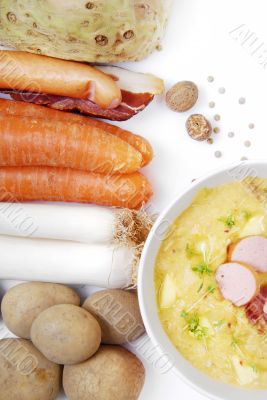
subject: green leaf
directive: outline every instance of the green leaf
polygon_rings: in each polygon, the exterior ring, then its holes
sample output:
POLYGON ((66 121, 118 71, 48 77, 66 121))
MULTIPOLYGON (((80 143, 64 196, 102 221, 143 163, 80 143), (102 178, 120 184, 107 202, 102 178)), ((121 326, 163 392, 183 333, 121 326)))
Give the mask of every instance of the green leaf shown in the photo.
POLYGON ((231 346, 232 345, 234 347, 239 346, 241 343, 241 341, 233 335, 232 338, 231 346))
POLYGON ((224 320, 218 320, 220 321, 216 321, 213 323, 214 327, 218 328, 222 326, 224 324, 224 320))
POLYGON ((208 337, 208 328, 206 327, 198 327, 194 334, 197 339, 200 340, 205 338, 208 337))
POLYGON ((204 284, 204 282, 202 282, 199 287, 197 291, 198 294, 202 289, 204 284))
POLYGON ((210 293, 214 293, 215 289, 216 291, 217 286, 215 285, 210 285, 209 287, 208 285, 207 291, 210 293))
POLYGON ((224 217, 219 218, 219 221, 225 224, 226 227, 230 229, 234 226, 235 226, 235 221, 232 215, 228 215, 230 216, 224 217))
POLYGON ((190 332, 194 333, 197 329, 199 326, 199 318, 196 314, 195 316, 191 318, 188 322, 188 328, 190 332))
POLYGON ((189 314, 184 310, 183 310, 180 315, 182 318, 187 318, 189 314))
POLYGON ((208 328, 200 325, 200 320, 198 315, 194 315, 192 318, 187 321, 188 325, 188 330, 199 340, 203 339, 207 337, 208 337, 208 328))
POLYGON ((252 363, 248 365, 253 369, 254 373, 259 373, 259 369, 256 364, 252 363))
POLYGON ((186 245, 186 249, 185 249, 187 257, 190 258, 195 257, 193 256, 198 256, 199 254, 199 253, 195 248, 193 244, 187 243, 186 245))
POLYGON ((202 275, 206 274, 210 275, 213 271, 209 268, 208 264, 204 262, 202 262, 193 267, 192 268, 193 271, 198 273, 202 275))
POLYGON ((242 213, 243 218, 246 222, 252 217, 252 213, 250 211, 246 210, 245 209, 242 213))

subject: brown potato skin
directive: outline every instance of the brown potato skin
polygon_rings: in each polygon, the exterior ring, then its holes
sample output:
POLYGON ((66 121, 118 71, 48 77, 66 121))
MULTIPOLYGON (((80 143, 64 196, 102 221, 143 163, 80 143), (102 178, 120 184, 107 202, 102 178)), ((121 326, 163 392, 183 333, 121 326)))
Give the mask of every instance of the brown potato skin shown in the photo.
POLYGON ((83 363, 71 366, 65 366, 63 374, 63 386, 68 400, 137 400, 143 387, 145 376, 145 370, 143 365, 137 357, 122 347, 114 346, 102 345, 96 354, 90 359, 83 363))
POLYGON ((64 285, 38 282, 27 282, 15 286, 8 290, 2 300, 1 308, 3 319, 9 330, 19 337, 29 339, 31 327, 34 320, 41 312, 50 307, 57 304, 69 304, 80 305, 80 299, 78 294, 72 289, 64 285))
POLYGON ((19 339, 4 339, 0 341, 0 400, 55 400, 59 394, 61 383, 61 376, 62 374, 61 367, 47 360, 33 345, 29 340, 19 339))
POLYGON ((31 330, 31 338, 33 343, 47 359, 58 364, 75 364, 86 360, 92 356, 98 349, 101 341, 101 329, 97 321, 89 312, 78 306, 67 304, 53 306, 43 311, 34 321, 31 330))
POLYGON ((145 333, 145 329, 143 323, 139 307, 137 293, 116 289, 114 290, 105 290, 94 293, 85 300, 83 307, 91 313, 98 321, 101 327, 102 333, 102 343, 109 344, 118 345, 133 341, 145 333))

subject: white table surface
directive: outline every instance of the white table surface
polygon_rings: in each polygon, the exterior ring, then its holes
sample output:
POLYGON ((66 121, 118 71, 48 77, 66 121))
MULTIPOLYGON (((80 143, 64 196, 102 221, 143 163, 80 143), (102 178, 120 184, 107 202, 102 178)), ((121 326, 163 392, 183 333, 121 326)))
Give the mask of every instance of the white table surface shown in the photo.
MULTIPOLYGON (((167 88, 181 80, 192 80, 199 86, 199 100, 193 109, 183 114, 174 113, 168 110, 163 99, 158 99, 141 115, 123 124, 127 127, 146 136, 151 142, 155 150, 155 158, 146 171, 153 183, 155 191, 152 209, 160 212, 191 180, 225 164, 237 161, 244 156, 250 159, 267 159, 267 128, 266 124, 267 112, 267 47, 266 0, 226 0, 222 1, 206 0, 174 0, 174 5, 161 52, 154 54, 146 60, 136 64, 129 64, 129 67, 142 71, 150 71, 164 78, 167 88), (184 127, 186 119, 192 113, 203 113, 216 126, 220 127, 220 133, 213 136, 214 144, 196 142, 189 138, 184 127), (222 158, 215 158, 214 151, 222 151, 222 158), (215 78, 213 84, 206 81, 209 74, 215 78), (219 123, 213 120, 215 113, 222 117, 219 123), (217 105, 212 110, 207 104, 213 100, 217 105), (243 105, 239 104, 239 97, 244 97, 247 102, 243 105), (220 87, 226 88, 225 95, 218 92, 220 87), (244 141, 251 141, 251 147, 245 147, 244 141), (230 131, 235 133, 234 139, 227 136, 230 131), (254 130, 247 127, 251 123, 255 124, 254 130)), ((141 400, 185 400, 201 400, 205 398, 179 379, 173 371, 162 373, 155 362, 156 356, 152 357, 154 364, 146 360, 139 349, 138 353, 144 361, 147 371, 147 377, 141 400)))
MULTIPOLYGON (((155 194, 151 204, 150 211, 159 212, 192 180, 224 164, 240 160, 244 155, 250 159, 265 159, 267 152, 267 129, 266 125, 267 111, 267 45, 266 0, 226 0, 222 1, 206 0, 175 0, 161 53, 157 52, 142 62, 126 64, 131 69, 144 72, 151 72, 163 78, 168 88, 179 80, 193 80, 198 86, 200 91, 199 100, 193 109, 186 113, 179 114, 169 111, 163 99, 157 99, 142 113, 131 120, 119 124, 150 139, 155 151, 155 159, 145 171, 153 183, 155 194), (204 113, 214 125, 220 127, 220 134, 213 135, 214 144, 195 142, 185 132, 185 122, 190 113, 204 113), (213 84, 206 81, 209 74, 215 78, 213 84), (214 155, 215 151, 222 151, 222 157, 217 159, 214 155), (241 96, 246 99, 245 105, 240 105, 238 100, 241 96), (207 104, 213 100, 217 105, 212 110, 207 104), (222 117, 218 123, 213 120, 215 113, 222 117), (222 95, 218 91, 221 86, 227 91, 222 95), (254 129, 248 129, 249 122, 256 124, 254 129), (251 141, 251 147, 245 147, 244 141, 251 141), (234 139, 227 136, 230 131, 235 133, 234 139)), ((146 381, 140 400, 153 400, 203 400, 204 398, 179 379, 172 370, 168 372, 157 364, 157 354, 149 340, 142 339, 133 349, 146 365, 146 381)), ((1 283, 1 292, 5 289, 6 285, 1 283)))

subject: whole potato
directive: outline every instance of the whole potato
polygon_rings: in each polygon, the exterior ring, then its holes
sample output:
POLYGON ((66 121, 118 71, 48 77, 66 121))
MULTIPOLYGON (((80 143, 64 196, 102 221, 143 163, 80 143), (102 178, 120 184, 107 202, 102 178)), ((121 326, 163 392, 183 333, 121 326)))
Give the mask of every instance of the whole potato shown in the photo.
POLYGON ((47 360, 33 345, 30 341, 22 339, 4 339, 0 341, 0 400, 52 400, 56 399, 60 389, 61 383, 61 367, 47 360))
POLYGON ((101 340, 101 329, 96 319, 88 312, 80 307, 68 304, 69 305, 56 305, 49 308, 42 312, 35 320, 32 325, 31 332, 31 339, 35 346, 50 360, 59 364, 75 364, 86 360, 94 354, 98 350, 101 340))
POLYGON ((139 307, 138 300, 136 293, 122 290, 104 290, 95 293, 87 298, 83 305, 83 307, 95 316, 101 326, 102 334, 102 343, 109 344, 122 344, 133 341, 143 334, 145 331, 139 307))
POLYGON ((137 400, 144 384, 145 372, 144 368, 140 360, 134 355, 122 347, 103 345, 94 356, 85 362, 75 365, 64 367, 63 378, 63 385, 66 395, 69 400, 137 400))
POLYGON ((41 312, 50 307, 57 304, 69 304, 80 305, 80 300, 79 295, 71 288, 58 284, 35 282, 29 282, 20 284, 9 289, 3 298, 1 308, 3 319, 9 330, 19 337, 29 339, 31 327, 34 320, 41 312))

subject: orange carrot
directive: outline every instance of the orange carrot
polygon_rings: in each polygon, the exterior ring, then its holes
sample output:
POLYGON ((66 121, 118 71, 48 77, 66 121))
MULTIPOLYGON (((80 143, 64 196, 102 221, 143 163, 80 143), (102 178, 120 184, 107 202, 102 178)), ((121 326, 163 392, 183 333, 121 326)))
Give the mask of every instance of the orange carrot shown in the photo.
POLYGON ((93 203, 101 205, 124 207, 132 209, 136 209, 149 200, 152 195, 152 190, 149 182, 143 175, 137 172, 129 175, 116 175, 108 176, 76 170, 63 168, 39 167, 0 167, 0 202, 23 201, 57 201, 87 203, 93 203))
POLYGON ((71 168, 108 174, 121 173, 129 173, 137 171, 141 167, 142 161, 142 157, 140 153, 127 143, 117 137, 97 128, 84 125, 70 123, 66 120, 65 122, 7 115, 0 115, 0 166, 47 166, 71 168))
POLYGON ((138 135, 136 135, 128 131, 107 123, 86 117, 71 113, 50 109, 46 107, 33 104, 16 101, 12 101, 4 99, 0 99, 0 114, 10 114, 20 116, 48 119, 56 121, 65 121, 87 125, 101 129, 118 137, 128 143, 141 153, 143 158, 142 166, 146 165, 153 159, 153 149, 149 142, 144 138, 138 135))

